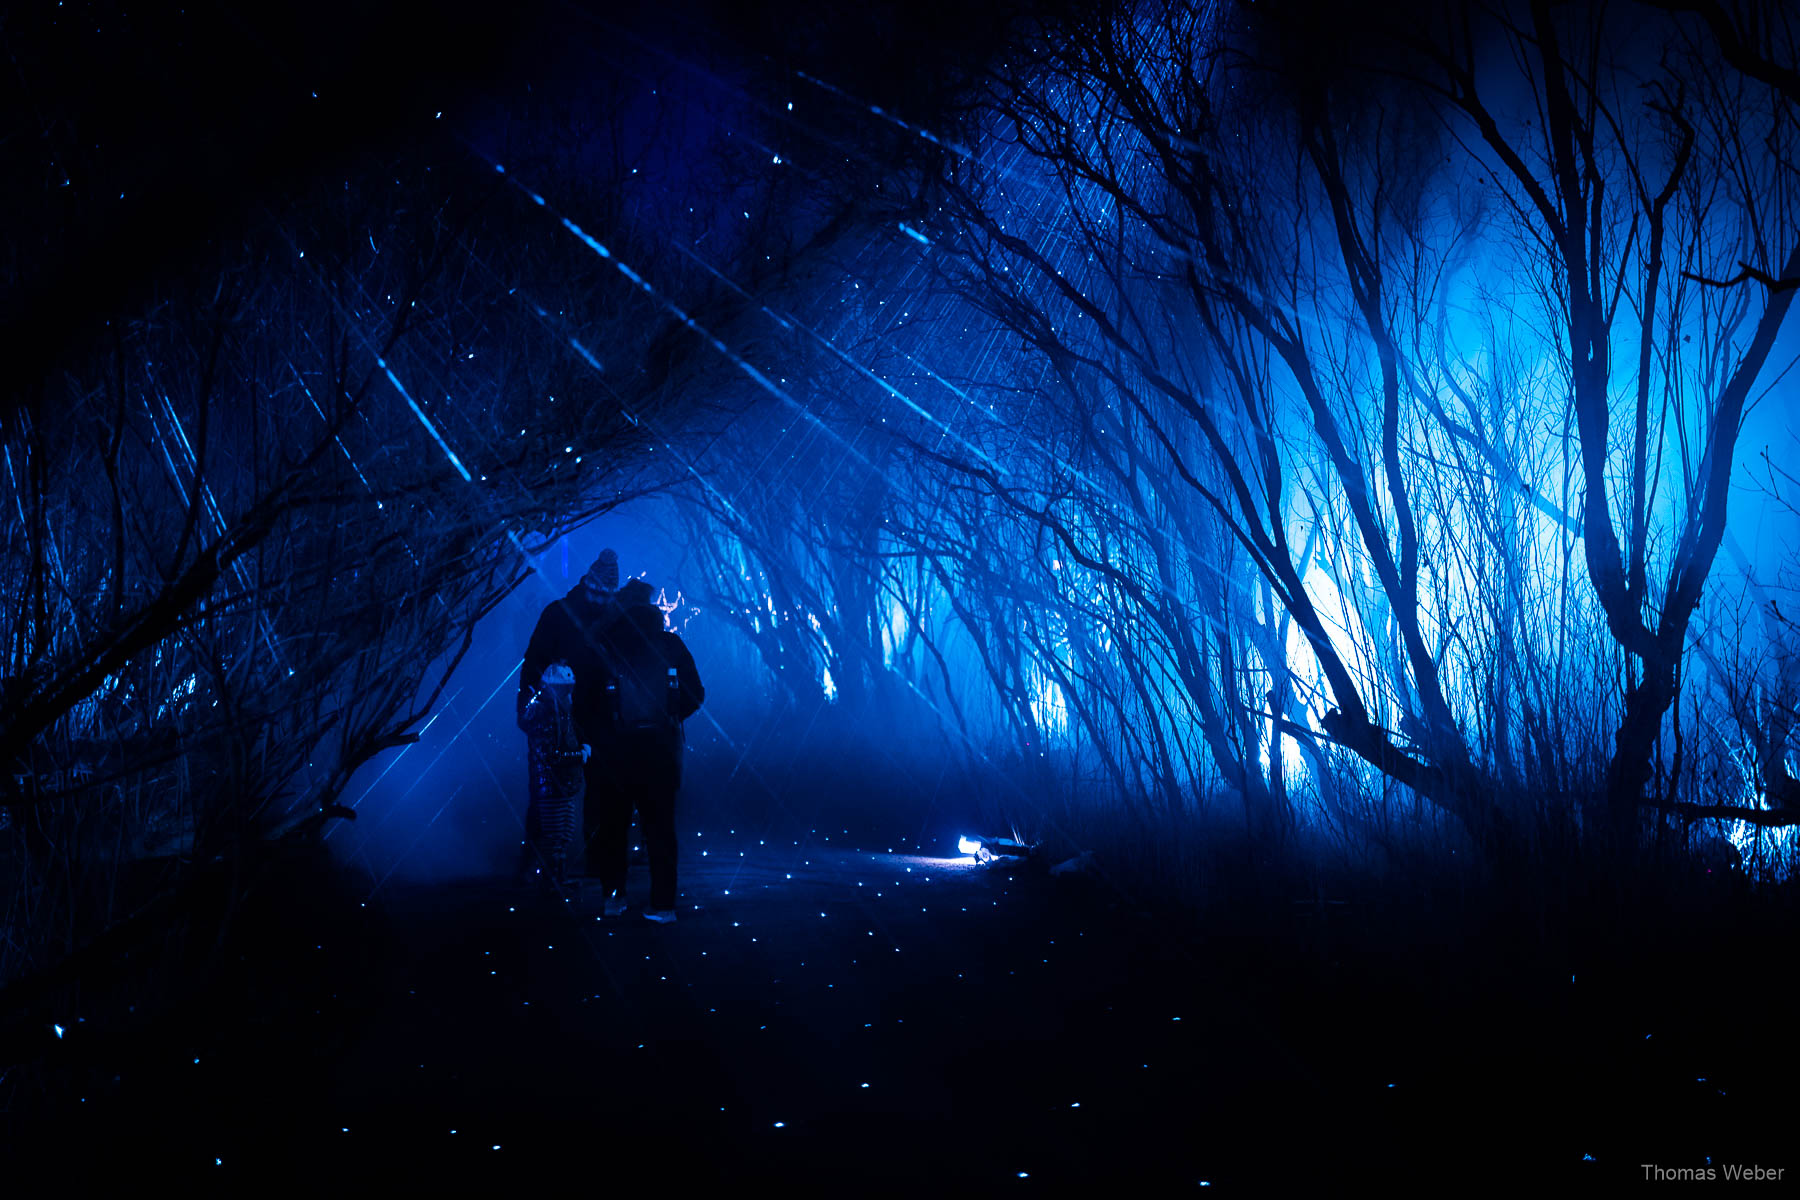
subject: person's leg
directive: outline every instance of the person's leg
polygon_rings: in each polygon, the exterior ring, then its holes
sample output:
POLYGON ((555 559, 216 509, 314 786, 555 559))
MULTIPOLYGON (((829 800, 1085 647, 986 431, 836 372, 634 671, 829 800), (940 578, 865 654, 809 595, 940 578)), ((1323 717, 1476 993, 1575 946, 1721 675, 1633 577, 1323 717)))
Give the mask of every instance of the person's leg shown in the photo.
POLYGON ((572 801, 568 817, 568 826, 563 849, 565 877, 575 877, 582 874, 585 843, 585 814, 587 787, 584 776, 580 795, 572 801))
POLYGON ((628 873, 627 852, 630 812, 630 796, 622 790, 617 774, 616 755, 596 746, 594 755, 586 765, 586 794, 584 808, 585 835, 587 839, 586 858, 588 873, 598 878, 603 895, 609 896, 625 887, 628 873))
POLYGON ((676 764, 666 752, 659 748, 646 755, 642 765, 639 810, 641 826, 650 861, 651 879, 650 908, 673 911, 677 897, 677 860, 678 842, 675 817, 679 780, 676 764))
POLYGON ((586 793, 584 783, 575 792, 559 797, 555 803, 547 807, 546 834, 549 858, 549 873, 559 887, 567 881, 570 852, 575 844, 574 838, 579 826, 578 814, 586 793))

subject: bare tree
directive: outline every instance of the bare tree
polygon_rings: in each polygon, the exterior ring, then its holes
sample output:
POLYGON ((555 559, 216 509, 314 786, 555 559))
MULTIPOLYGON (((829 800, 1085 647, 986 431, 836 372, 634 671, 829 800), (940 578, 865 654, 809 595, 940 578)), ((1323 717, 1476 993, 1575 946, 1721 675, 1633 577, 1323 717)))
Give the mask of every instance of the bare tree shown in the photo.
MULTIPOLYGON (((1267 676, 1316 675, 1331 699, 1315 726, 1284 724, 1302 743, 1322 735, 1455 815, 1493 854, 1510 859, 1529 840, 1507 792, 1522 780, 1514 746, 1531 748, 1537 787, 1572 796, 1584 791, 1566 734, 1550 729, 1593 681, 1598 631, 1625 655, 1620 690, 1594 698, 1618 715, 1603 773, 1617 825, 1665 799, 1647 794, 1690 629, 1724 529, 1737 427, 1785 315, 1795 262, 1783 152, 1789 115, 1778 94, 1733 82, 1741 68, 1678 23, 1628 29, 1599 15, 1573 35, 1541 4, 1519 25, 1466 12, 1439 28, 1365 34, 1363 68, 1315 71, 1259 26, 1248 42, 1193 7, 1173 4, 1077 18, 1028 43, 991 85, 987 154, 956 164, 932 227, 963 264, 961 287, 1099 400, 1084 409, 1126 411, 1196 505, 1229 530, 1249 567, 1308 645, 1302 661, 1266 636, 1256 657, 1267 676), (1484 295, 1515 310, 1485 324, 1486 346, 1460 346, 1449 315, 1484 295), (1721 257, 1776 285, 1721 297, 1702 282, 1721 257), (1614 343, 1624 341, 1637 359, 1620 449, 1614 343), (1528 150, 1507 141, 1529 88, 1545 95, 1528 150), (1474 257, 1512 273, 1513 289, 1467 278, 1474 257), (1657 74, 1643 100, 1625 96, 1625 81, 1641 60, 1657 74), (1559 435, 1558 383, 1566 379, 1572 437, 1559 435), (1576 550, 1589 592, 1570 591, 1568 552, 1576 550), (1751 150, 1735 132, 1752 123, 1775 139, 1751 150), (1624 478, 1623 532, 1607 499, 1624 478), (1511 36, 1515 58, 1474 52, 1511 36)), ((1226 778, 1243 778, 1241 758, 1208 736, 1226 778)), ((1006 489, 965 454, 960 467, 1006 489)))

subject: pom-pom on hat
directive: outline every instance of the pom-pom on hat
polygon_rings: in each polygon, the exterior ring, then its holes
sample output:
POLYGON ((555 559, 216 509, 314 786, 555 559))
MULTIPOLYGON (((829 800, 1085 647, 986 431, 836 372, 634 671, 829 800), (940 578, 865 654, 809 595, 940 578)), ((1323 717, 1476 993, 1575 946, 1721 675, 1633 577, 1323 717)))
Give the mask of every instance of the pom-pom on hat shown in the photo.
POLYGON ((584 581, 589 587, 608 592, 616 591, 619 586, 619 565, 617 552, 610 547, 602 550, 584 577, 584 581))

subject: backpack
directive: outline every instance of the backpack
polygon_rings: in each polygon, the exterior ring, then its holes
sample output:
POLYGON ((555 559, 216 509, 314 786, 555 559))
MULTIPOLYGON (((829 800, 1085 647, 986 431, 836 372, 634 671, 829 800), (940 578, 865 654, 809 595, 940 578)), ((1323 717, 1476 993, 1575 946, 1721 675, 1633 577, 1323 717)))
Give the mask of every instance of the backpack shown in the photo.
POLYGON ((673 713, 679 690, 677 671, 661 653, 661 632, 653 634, 627 621, 620 621, 610 629, 606 647, 611 676, 607 685, 609 706, 615 725, 623 731, 672 731, 679 725, 673 713))

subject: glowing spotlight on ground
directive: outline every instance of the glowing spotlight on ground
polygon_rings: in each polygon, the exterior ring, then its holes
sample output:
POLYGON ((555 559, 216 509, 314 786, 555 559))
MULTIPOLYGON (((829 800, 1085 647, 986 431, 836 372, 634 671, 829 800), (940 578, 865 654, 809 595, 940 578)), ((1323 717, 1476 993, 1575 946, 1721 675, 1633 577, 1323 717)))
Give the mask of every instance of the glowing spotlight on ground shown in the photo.
POLYGON ((961 836, 958 840, 958 849, 962 855, 973 858, 977 863, 986 864, 1001 856, 1020 858, 1029 858, 1036 847, 1008 837, 975 837, 961 836))

